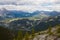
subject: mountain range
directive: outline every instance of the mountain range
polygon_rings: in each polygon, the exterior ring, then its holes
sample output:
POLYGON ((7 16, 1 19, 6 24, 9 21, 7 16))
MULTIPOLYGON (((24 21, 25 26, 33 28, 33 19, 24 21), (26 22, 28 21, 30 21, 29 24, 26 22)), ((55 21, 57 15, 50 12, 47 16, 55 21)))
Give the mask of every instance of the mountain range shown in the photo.
POLYGON ((2 20, 8 18, 21 18, 32 17, 39 18, 44 17, 55 16, 60 15, 60 12, 52 11, 38 11, 38 10, 31 13, 29 12, 22 11, 12 10, 8 10, 4 8, 3 8, 1 9, 0 10, 0 20, 2 20))

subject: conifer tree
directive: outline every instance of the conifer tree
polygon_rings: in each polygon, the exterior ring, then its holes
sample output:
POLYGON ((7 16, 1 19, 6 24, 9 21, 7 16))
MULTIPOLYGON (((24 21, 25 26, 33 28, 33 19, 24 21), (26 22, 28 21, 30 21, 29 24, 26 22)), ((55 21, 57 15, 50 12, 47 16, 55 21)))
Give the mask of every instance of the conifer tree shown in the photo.
POLYGON ((40 35, 42 33, 40 32, 37 34, 40 35))
POLYGON ((27 31, 24 38, 26 39, 24 40, 29 40, 29 33, 27 31))
POLYGON ((17 40, 23 40, 23 35, 21 30, 19 31, 18 32, 17 40))
POLYGON ((52 28, 52 27, 49 27, 47 33, 50 35, 54 33, 51 32, 52 28))
POLYGON ((60 27, 58 28, 57 29, 57 33, 60 33, 60 27))
POLYGON ((32 30, 32 40, 33 40, 34 36, 35 38, 35 32, 33 27, 32 30))
POLYGON ((57 32, 59 38, 60 36, 60 25, 57 29, 57 32))

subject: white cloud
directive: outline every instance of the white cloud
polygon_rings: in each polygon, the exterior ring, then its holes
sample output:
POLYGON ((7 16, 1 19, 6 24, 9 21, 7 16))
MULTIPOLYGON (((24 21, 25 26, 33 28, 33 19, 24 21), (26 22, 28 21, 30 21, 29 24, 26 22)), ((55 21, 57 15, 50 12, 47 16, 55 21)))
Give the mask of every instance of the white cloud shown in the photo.
POLYGON ((55 3, 60 2, 60 0, 1 0, 0 2, 3 3, 9 3, 13 2, 18 5, 19 4, 23 4, 28 5, 26 4, 31 5, 37 5, 47 3, 55 3))
POLYGON ((0 5, 0 8, 5 8, 9 10, 23 10, 23 11, 29 11, 29 12, 32 12, 37 10, 47 10, 48 11, 54 10, 54 11, 60 11, 60 0, 6 0, 4 1, 4 0, 1 0, 0 3, 2 3, 6 5, 0 5), (9 5, 7 5, 9 3, 9 5), (5 3, 6 3, 6 4, 5 3))

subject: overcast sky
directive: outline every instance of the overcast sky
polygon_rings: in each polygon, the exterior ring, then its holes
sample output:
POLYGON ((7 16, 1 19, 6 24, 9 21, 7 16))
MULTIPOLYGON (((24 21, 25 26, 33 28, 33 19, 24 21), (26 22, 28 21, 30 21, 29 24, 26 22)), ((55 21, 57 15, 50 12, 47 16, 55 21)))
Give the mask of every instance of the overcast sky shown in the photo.
POLYGON ((37 10, 41 10, 54 11, 60 11, 60 0, 0 0, 0 9, 5 8, 9 10, 20 10, 32 12, 37 10))

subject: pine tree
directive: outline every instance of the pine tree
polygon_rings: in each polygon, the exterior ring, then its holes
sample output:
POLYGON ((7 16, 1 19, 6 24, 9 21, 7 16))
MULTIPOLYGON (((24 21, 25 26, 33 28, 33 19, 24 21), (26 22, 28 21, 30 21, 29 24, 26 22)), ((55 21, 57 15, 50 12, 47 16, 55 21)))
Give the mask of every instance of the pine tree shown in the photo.
POLYGON ((21 30, 19 31, 18 32, 17 40, 23 40, 23 35, 21 30))
POLYGON ((42 33, 40 32, 37 34, 40 35, 42 33))
POLYGON ((34 36, 35 38, 35 32, 33 27, 32 30, 32 40, 33 40, 34 36))
POLYGON ((27 31, 24 38, 26 39, 24 40, 29 40, 29 33, 27 31))
POLYGON ((47 33, 50 35, 54 33, 51 32, 52 28, 52 27, 49 27, 47 33))
POLYGON ((57 33, 60 33, 60 26, 57 30, 57 33))
POLYGON ((57 29, 57 32, 59 38, 60 36, 60 25, 57 29))

